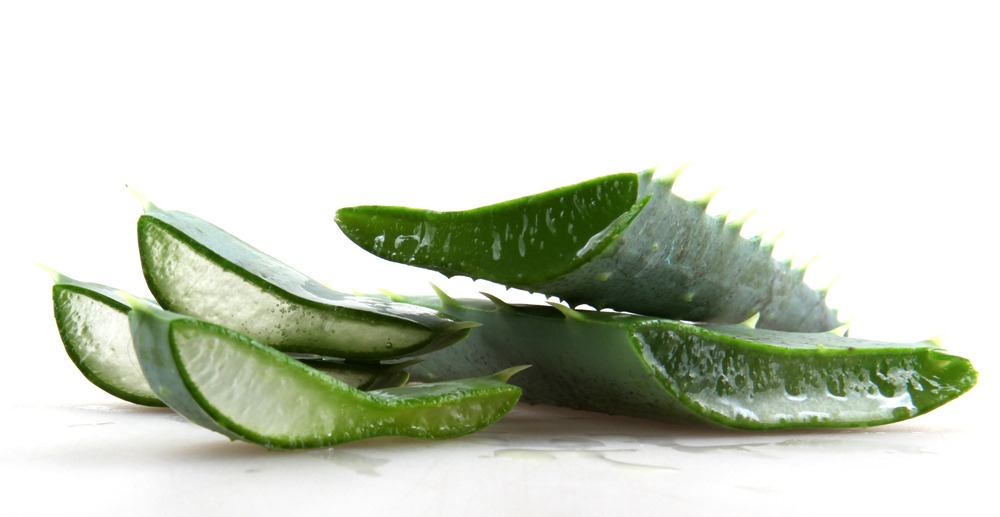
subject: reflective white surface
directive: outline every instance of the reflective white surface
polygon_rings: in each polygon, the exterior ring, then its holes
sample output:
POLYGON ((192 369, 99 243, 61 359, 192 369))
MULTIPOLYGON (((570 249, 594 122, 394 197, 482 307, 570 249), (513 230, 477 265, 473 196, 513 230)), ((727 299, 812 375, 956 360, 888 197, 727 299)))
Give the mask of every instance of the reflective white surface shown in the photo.
POLYGON ((77 402, 6 409, 7 421, 21 424, 4 430, 4 469, 18 489, 6 495, 6 504, 14 504, 36 516, 71 509, 76 516, 141 512, 146 515, 176 515, 178 511, 223 510, 249 516, 292 511, 382 514, 393 510, 419 515, 589 514, 627 510, 650 513, 713 515, 731 511, 742 515, 882 513, 925 515, 966 511, 978 515, 987 501, 991 481, 976 468, 993 447, 991 423, 976 407, 986 405, 981 393, 972 393, 952 406, 910 422, 865 430, 746 433, 688 427, 546 407, 521 405, 505 419, 479 433, 452 440, 379 439, 317 450, 271 452, 206 431, 165 410, 149 410, 92 397, 76 397, 77 402))
POLYGON ((449 2, 341 5, 333 2, 173 2, 166 4, 95 1, 0 3, 0 247, 2 346, 0 384, 0 465, 5 507, 17 515, 230 513, 249 516, 297 512, 439 515, 620 513, 624 510, 662 514, 927 514, 972 511, 992 502, 992 485, 977 469, 995 464, 997 340, 996 179, 1000 169, 1000 83, 995 64, 1000 38, 989 3, 842 2, 818 8, 795 2, 699 3, 686 7, 618 1, 613 7, 550 2, 507 2, 493 9, 449 2), (50 280, 34 263, 42 262, 73 277, 145 294, 133 232, 140 205, 124 186, 130 184, 163 208, 185 210, 207 219, 322 282, 345 291, 385 288, 404 293, 429 293, 428 281, 456 294, 502 288, 437 275, 374 259, 349 242, 332 223, 336 207, 363 204, 401 204, 448 210, 497 202, 613 172, 658 166, 668 172, 686 163, 678 188, 695 197, 724 184, 709 210, 739 216, 757 208, 745 232, 785 233, 777 251, 803 262, 819 254, 806 279, 820 286, 839 276, 830 298, 851 320, 855 337, 907 341, 941 335, 945 347, 974 361, 981 384, 957 401, 910 422, 866 430, 759 433, 710 431, 552 409, 522 408, 485 432, 452 441, 375 440, 320 451, 270 452, 214 435, 161 410, 144 410, 120 403, 89 385, 65 356, 51 315, 50 280))

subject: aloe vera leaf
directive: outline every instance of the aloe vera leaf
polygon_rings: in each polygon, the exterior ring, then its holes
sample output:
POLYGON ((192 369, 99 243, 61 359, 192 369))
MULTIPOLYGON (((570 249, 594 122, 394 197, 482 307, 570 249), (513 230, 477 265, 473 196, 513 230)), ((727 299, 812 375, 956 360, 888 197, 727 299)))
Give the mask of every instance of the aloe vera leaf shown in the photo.
POLYGON ((136 303, 128 316, 139 363, 154 392, 170 407, 196 424, 230 437, 278 449, 324 447, 355 440, 380 436, 405 436, 425 438, 449 438, 473 432, 498 420, 515 406, 522 390, 506 382, 519 368, 509 369, 489 376, 364 392, 323 374, 301 362, 251 338, 221 326, 163 310, 148 304, 136 303))
POLYGON ((503 365, 531 363, 534 367, 516 379, 527 401, 623 415, 671 421, 703 423, 741 429, 771 429, 817 427, 861 427, 891 423, 923 414, 961 395, 975 384, 977 375, 969 360, 949 354, 930 343, 888 343, 841 337, 830 333, 797 333, 749 328, 738 325, 697 325, 671 320, 611 312, 577 311, 564 306, 511 306, 499 300, 453 300, 442 294, 442 299, 412 299, 463 319, 482 323, 464 343, 428 355, 412 372, 416 379, 477 375, 503 365))
POLYGON ((403 386, 408 382, 410 375, 407 368, 419 363, 420 359, 415 359, 397 363, 352 362, 339 359, 319 356, 312 354, 288 354, 292 357, 315 369, 327 374, 349 385, 365 391, 403 386))
POLYGON ((150 388, 134 356, 128 320, 129 304, 120 291, 104 285, 79 281, 53 270, 48 269, 54 281, 52 292, 54 314, 58 330, 67 354, 80 371, 91 383, 117 398, 140 405, 158 407, 166 406, 150 388))
MULTIPOLYGON (((131 307, 127 297, 136 298, 115 288, 100 284, 79 281, 49 269, 54 280, 53 295, 54 313, 60 336, 68 355, 84 376, 96 386, 117 398, 141 405, 157 407, 166 406, 152 390, 144 376, 135 357, 128 317, 131 307)), ((397 363, 355 363, 311 355, 297 358, 309 366, 361 390, 403 386, 409 380, 409 372, 405 369, 420 361, 414 360, 397 363)))
POLYGON ((336 222, 350 239, 364 249, 384 259, 439 271, 449 276, 464 275, 561 298, 572 305, 583 304, 676 319, 734 324, 760 313, 757 327, 793 331, 825 331, 839 326, 835 311, 827 307, 823 290, 813 290, 803 282, 804 272, 771 257, 771 247, 740 236, 741 224, 705 214, 706 202, 691 202, 672 193, 673 177, 653 179, 653 171, 610 175, 539 194, 466 211, 442 212, 390 206, 361 206, 338 209, 336 222))
POLYGON ((155 298, 164 308, 227 326, 286 352, 308 353, 354 360, 373 361, 392 359, 423 353, 445 347, 464 338, 469 332, 470 323, 455 321, 423 307, 340 293, 308 277, 202 219, 182 212, 161 210, 147 201, 137 226, 141 262, 146 281, 155 298))

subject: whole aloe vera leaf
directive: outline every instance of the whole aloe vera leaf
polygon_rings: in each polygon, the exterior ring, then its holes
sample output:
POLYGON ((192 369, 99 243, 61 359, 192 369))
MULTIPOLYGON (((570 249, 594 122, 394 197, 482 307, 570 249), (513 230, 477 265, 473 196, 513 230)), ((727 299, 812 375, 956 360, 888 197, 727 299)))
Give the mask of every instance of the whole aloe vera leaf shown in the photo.
POLYGON ((499 300, 454 300, 442 295, 442 300, 424 299, 415 300, 460 318, 482 323, 464 343, 427 355, 413 371, 415 379, 427 379, 474 376, 511 364, 534 365, 516 379, 526 401, 601 412, 670 421, 694 422, 749 430, 822 427, 865 427, 904 420, 927 412, 961 395, 975 384, 977 375, 969 360, 949 354, 929 343, 889 343, 847 338, 828 333, 796 333, 757 329, 736 325, 696 325, 670 320, 611 312, 577 311, 564 306, 511 306, 499 300))
POLYGON ((447 346, 465 337, 471 324, 456 321, 423 307, 345 294, 334 290, 293 269, 205 220, 183 212, 163 210, 146 201, 137 226, 141 264, 148 287, 158 302, 166 309, 220 324, 257 339, 286 353, 305 353, 363 361, 379 361, 415 355, 447 346))
POLYGON ((449 276, 464 275, 561 298, 566 302, 690 321, 737 323, 759 313, 757 327, 802 332, 831 330, 839 325, 835 311, 825 305, 825 292, 812 289, 803 282, 803 271, 771 257, 772 246, 762 246, 759 238, 747 239, 740 236, 741 224, 705 214, 706 202, 688 201, 672 193, 673 177, 653 179, 653 171, 612 175, 526 197, 466 211, 440 212, 401 207, 363 206, 338 209, 336 222, 354 243, 384 259, 439 271, 449 276))

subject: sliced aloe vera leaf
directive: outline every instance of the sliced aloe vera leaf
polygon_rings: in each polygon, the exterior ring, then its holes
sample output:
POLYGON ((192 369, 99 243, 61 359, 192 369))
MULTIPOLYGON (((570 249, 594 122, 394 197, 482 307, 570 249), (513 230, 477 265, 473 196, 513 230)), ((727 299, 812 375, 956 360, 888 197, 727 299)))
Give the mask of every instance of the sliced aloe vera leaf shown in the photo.
POLYGON ((758 327, 794 331, 825 331, 839 326, 835 311, 826 306, 824 291, 812 289, 803 282, 804 271, 772 258, 772 247, 740 236, 741 224, 705 214, 706 201, 687 201, 672 192, 674 177, 654 179, 652 171, 611 175, 527 197, 465 211, 445 212, 386 206, 356 206, 337 210, 336 222, 350 239, 364 249, 384 259, 439 271, 449 276, 465 275, 561 298, 572 305, 583 304, 676 319, 738 324, 759 312, 758 327))
POLYGON ((134 403, 147 406, 165 406, 150 388, 136 360, 129 328, 128 316, 130 306, 119 290, 103 285, 75 280, 53 270, 49 270, 55 283, 52 290, 54 314, 60 336, 69 357, 85 377, 92 383, 113 396, 134 403))
POLYGON ((269 448, 294 448, 325 447, 354 440, 382 436, 405 436, 425 438, 449 438, 473 432, 498 420, 516 404, 522 390, 506 382, 516 369, 484 377, 364 392, 329 377, 275 349, 225 327, 162 310, 150 305, 136 304, 130 315, 130 324, 139 363, 155 392, 172 408, 193 422, 232 438, 256 443, 269 448))
MULTIPOLYGON (((348 237, 370 252, 389 260, 433 269, 449 275, 466 275, 510 285, 531 285, 562 275, 582 265, 586 258, 578 253, 591 238, 611 226, 636 204, 639 186, 635 174, 618 174, 498 204, 460 212, 439 212, 403 207, 363 206, 344 208, 337 211, 336 220, 348 237)), ((606 240, 590 246, 594 253, 607 244, 606 240)))
POLYGON ((455 321, 423 307, 340 293, 306 276, 200 218, 181 212, 162 210, 147 202, 138 223, 138 240, 143 271, 150 290, 164 308, 227 326, 286 352, 310 353, 356 360, 374 361, 409 356, 446 347, 468 335, 471 324, 455 321))
POLYGON ((511 306, 499 300, 453 300, 443 295, 442 300, 418 299, 412 300, 439 308, 456 317, 482 323, 466 342, 425 356, 412 373, 416 379, 477 375, 501 365, 529 363, 534 367, 516 379, 527 401, 659 420, 696 422, 742 429, 771 429, 817 427, 864 427, 895 422, 923 414, 961 395, 975 385, 977 374, 968 360, 949 354, 929 343, 887 343, 840 337, 830 333, 796 333, 755 329, 742 326, 696 325, 671 320, 611 312, 577 311, 564 306, 511 306))
POLYGON ((337 358, 331 358, 319 356, 312 354, 288 354, 292 357, 347 384, 362 390, 371 390, 403 386, 408 382, 410 375, 407 368, 419 363, 420 359, 416 359, 398 363, 373 363, 344 361, 337 358))
MULTIPOLYGON (((112 395, 127 401, 142 405, 158 407, 166 406, 151 389, 136 360, 128 318, 131 307, 126 297, 136 298, 110 286, 75 280, 51 269, 47 269, 55 281, 53 288, 54 313, 58 329, 68 355, 84 376, 95 385, 112 395)), ((405 369, 420 361, 414 360, 398 363, 352 363, 313 355, 300 358, 303 362, 336 379, 363 390, 401 386, 409 380, 409 374, 405 369)))

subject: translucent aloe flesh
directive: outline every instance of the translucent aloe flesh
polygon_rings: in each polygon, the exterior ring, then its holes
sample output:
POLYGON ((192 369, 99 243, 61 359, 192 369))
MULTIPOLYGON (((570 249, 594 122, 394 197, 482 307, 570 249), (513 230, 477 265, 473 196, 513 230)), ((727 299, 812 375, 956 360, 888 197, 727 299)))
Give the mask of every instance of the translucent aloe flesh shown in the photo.
POLYGON ((404 386, 408 381, 410 376, 407 368, 419 363, 419 359, 395 363, 382 363, 345 361, 334 358, 310 355, 288 354, 307 365, 351 386, 364 390, 372 390, 404 386))
MULTIPOLYGON (((53 293, 54 314, 61 337, 68 355, 84 376, 99 388, 121 399, 141 405, 161 407, 165 405, 152 390, 141 370, 135 355, 128 317, 131 307, 126 294, 119 290, 105 285, 79 281, 50 270, 54 280, 53 293)), ((401 386, 407 382, 410 374, 405 369, 418 361, 391 364, 375 363, 354 363, 315 356, 300 358, 304 363, 322 372, 359 389, 371 389, 401 386)))
POLYGON ((449 276, 463 275, 559 297, 573 305, 586 304, 598 307, 691 321, 738 323, 760 313, 758 328, 806 332, 831 330, 839 325, 835 311, 826 306, 824 291, 811 289, 803 281, 804 272, 771 257, 772 247, 740 236, 741 224, 705 214, 706 202, 687 201, 672 192, 673 178, 652 179, 652 171, 611 175, 535 195, 466 211, 446 212, 387 206, 362 206, 339 209, 335 220, 354 243, 384 259, 439 271, 449 276))
POLYGON ((841 337, 830 333, 794 333, 725 325, 695 325, 671 320, 608 312, 576 311, 563 306, 510 306, 499 300, 453 300, 443 296, 443 301, 424 299, 419 302, 441 309, 454 317, 482 323, 467 340, 448 349, 429 354, 413 372, 417 379, 476 375, 503 365, 529 363, 534 366, 515 380, 524 390, 524 400, 602 412, 671 421, 697 422, 744 429, 871 426, 899 421, 923 414, 961 395, 976 383, 976 373, 968 360, 949 354, 929 343, 887 343, 841 337))
POLYGON ((145 406, 165 406, 149 387, 135 357, 128 321, 129 303, 118 290, 103 285, 78 281, 50 270, 55 281, 52 292, 55 318, 60 335, 68 355, 84 376, 92 383, 108 393, 124 400, 145 406))
POLYGON ((325 447, 349 441, 380 436, 406 436, 426 438, 449 438, 469 433, 491 424, 512 409, 522 390, 505 382, 519 369, 512 369, 485 377, 363 392, 329 377, 274 349, 224 327, 172 313, 146 305, 137 305, 130 315, 130 325, 140 366, 157 395, 176 411, 195 423, 234 439, 241 439, 271 448, 325 447))
POLYGON ((200 218, 182 212, 165 211, 147 203, 138 223, 138 239, 143 271, 150 290, 164 308, 224 325, 287 352, 309 353, 365 361, 390 359, 422 353, 450 345, 468 335, 469 324, 451 320, 425 308, 340 293, 302 274, 200 218))

